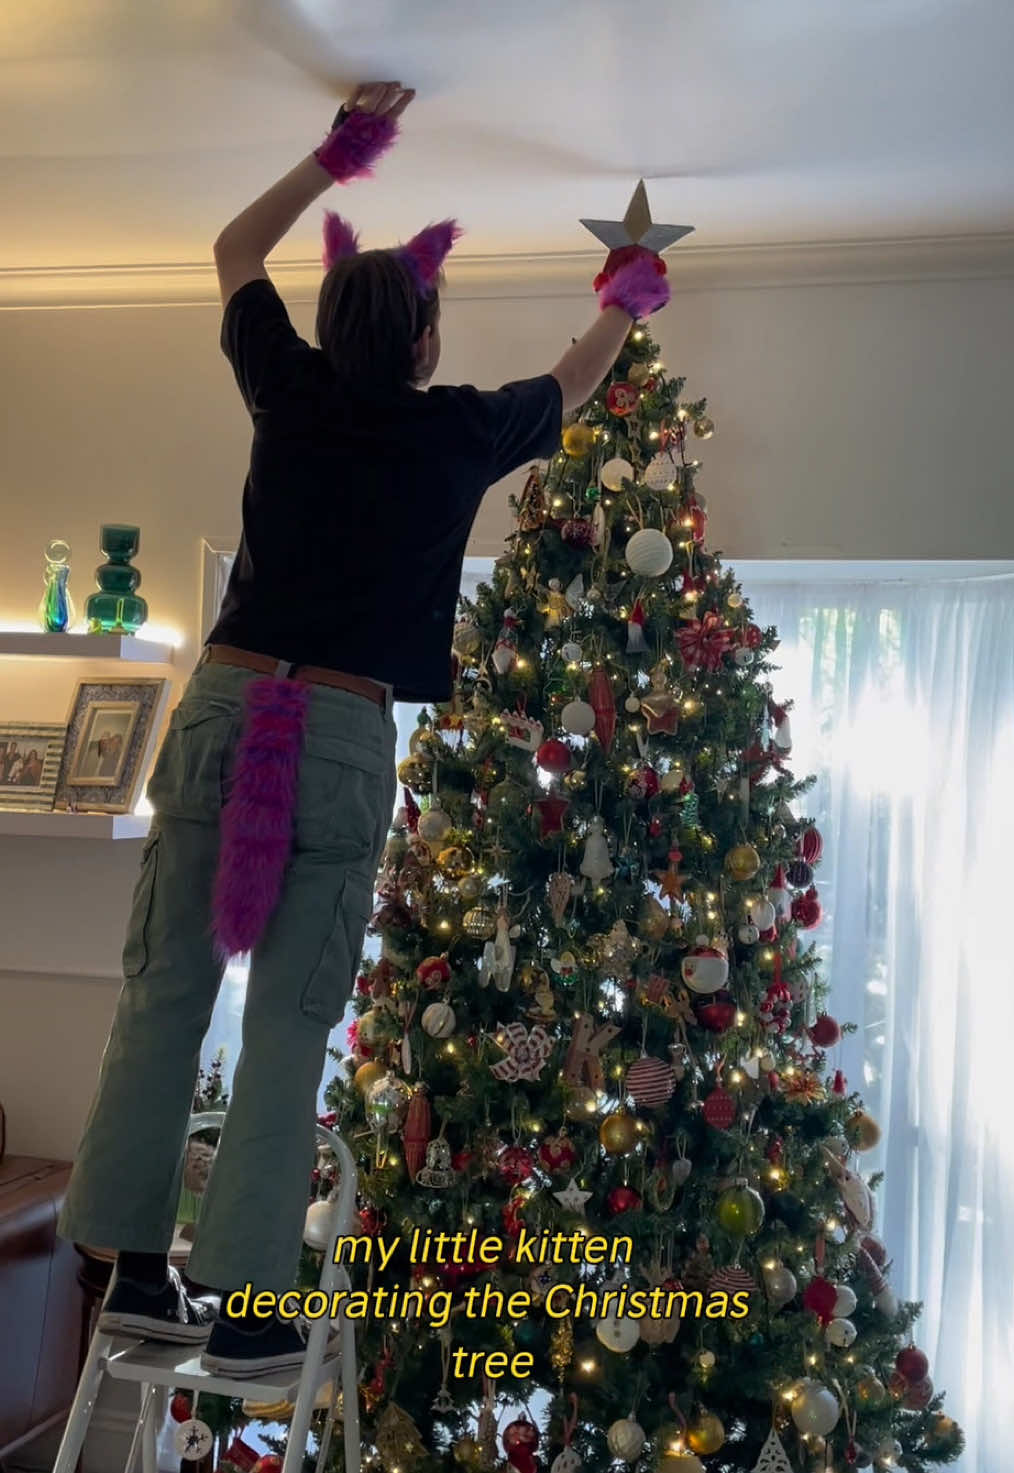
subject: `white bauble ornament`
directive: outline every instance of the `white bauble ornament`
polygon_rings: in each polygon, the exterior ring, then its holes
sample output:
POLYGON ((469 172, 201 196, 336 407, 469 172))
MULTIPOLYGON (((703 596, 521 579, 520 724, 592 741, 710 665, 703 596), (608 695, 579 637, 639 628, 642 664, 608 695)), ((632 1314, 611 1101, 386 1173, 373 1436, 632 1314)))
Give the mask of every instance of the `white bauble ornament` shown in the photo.
POLYGON ((677 468, 671 456, 666 452, 660 452, 648 464, 643 473, 643 481, 650 488, 657 491, 666 489, 675 483, 677 475, 677 468))
POLYGON ((174 1444, 177 1454, 184 1460, 190 1462, 199 1462, 207 1456, 214 1444, 214 1437, 208 1425, 199 1419, 191 1417, 177 1425, 174 1436, 174 1444))
POLYGON ((903 1447, 892 1437, 887 1437, 875 1448, 873 1456, 878 1465, 889 1468, 898 1466, 903 1453, 903 1447))
POLYGON ((837 1295, 833 1312, 835 1318, 848 1318, 857 1307, 857 1297, 849 1285, 842 1284, 836 1284, 837 1295))
POLYGON ((636 1462, 646 1442, 646 1434, 638 1422, 631 1417, 615 1421, 609 1428, 607 1434, 607 1443, 610 1451, 614 1457, 628 1463, 636 1462))
POLYGON ((759 939, 759 930, 754 924, 746 924, 739 927, 738 932, 738 938, 740 942, 746 945, 754 945, 759 939))
POLYGON ((670 540, 661 530, 646 528, 635 533, 628 541, 625 553, 626 560, 632 571, 640 577, 658 577, 665 573, 671 565, 674 557, 674 549, 670 540))
POLYGON ((729 970, 728 961, 724 954, 707 944, 707 938, 698 938, 697 944, 681 962, 681 977, 689 989, 698 995, 708 995, 720 990, 727 984, 729 970))
POLYGON ((795 1296, 798 1287, 795 1275, 784 1264, 776 1263, 773 1267, 762 1270, 764 1290, 772 1309, 776 1311, 788 1304, 795 1296))
POLYGON ((745 907, 748 923, 756 927, 759 932, 769 931, 774 927, 776 919, 776 912, 773 903, 768 899, 762 896, 756 896, 748 899, 745 903, 745 907))
POLYGON ((755 652, 747 646, 738 646, 733 653, 733 662, 737 667, 744 668, 751 666, 754 662, 755 652))
POLYGON ((799 1385, 799 1389, 791 1404, 791 1412, 794 1423, 800 1432, 813 1437, 823 1437, 832 1431, 839 1421, 841 1409, 837 1397, 827 1388, 818 1382, 804 1379, 799 1385))
POLYGON ((456 1024, 456 1016, 453 1009, 449 1004, 441 1002, 434 1002, 426 1007, 422 1015, 421 1024, 423 1029, 429 1036, 439 1039, 446 1039, 453 1034, 456 1024))
POLYGON ((847 1349, 855 1342, 858 1332, 853 1322, 847 1318, 841 1317, 835 1317, 828 1325, 825 1332, 825 1337, 829 1345, 839 1349, 847 1349))
POLYGON ((584 736, 588 735, 594 728, 596 720, 595 712, 592 706, 584 700, 576 699, 564 706, 560 718, 563 729, 569 734, 584 736))
POLYGON ((634 480, 634 469, 631 463, 625 459, 617 457, 606 461, 601 468, 600 475, 601 484, 608 490, 618 492, 622 490, 624 480, 634 480))
POLYGON ((582 647, 576 642, 571 641, 564 644, 561 648, 561 656, 569 663, 576 663, 580 661, 582 657, 582 647))
POLYGON ((327 1249, 334 1224, 334 1216, 336 1209, 336 1204, 328 1200, 317 1200, 308 1205, 305 1218, 303 1240, 306 1245, 315 1251, 321 1252, 327 1249))
POLYGON ((582 1466, 581 1458, 572 1447, 568 1446, 555 1458, 551 1466, 551 1473, 580 1473, 582 1466))
POLYGON ((639 1329, 638 1322, 632 1318, 608 1316, 599 1322, 596 1328, 596 1337, 603 1346, 616 1353, 628 1353, 639 1341, 639 1329))

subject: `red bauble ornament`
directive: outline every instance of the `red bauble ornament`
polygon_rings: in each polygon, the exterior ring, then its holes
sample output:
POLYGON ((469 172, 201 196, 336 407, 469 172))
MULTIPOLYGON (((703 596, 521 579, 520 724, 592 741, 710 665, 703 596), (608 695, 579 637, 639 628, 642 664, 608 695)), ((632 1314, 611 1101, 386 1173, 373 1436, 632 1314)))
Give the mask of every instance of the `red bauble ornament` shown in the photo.
POLYGON ((662 819, 656 816, 651 819, 648 832, 651 838, 656 838, 661 835, 663 827, 662 819))
POLYGON ((808 827, 801 836, 797 844, 797 852, 803 860, 811 866, 816 864, 820 861, 822 854, 822 837, 817 829, 813 827, 808 827))
POLYGON ((283 1462, 282 1458, 276 1454, 264 1454, 253 1466, 250 1473, 281 1473, 283 1462))
POLYGON ((610 750, 615 734, 617 717, 613 684, 606 670, 600 666, 593 673, 588 685, 587 698, 595 713, 595 733, 602 748, 606 753, 610 750))
POLYGON ((534 1163, 530 1152, 522 1146, 506 1147, 500 1154, 497 1160, 497 1168, 503 1179, 513 1186, 519 1185, 532 1177, 534 1170, 534 1163))
POLYGON ((639 1208, 641 1204, 641 1197, 636 1191, 627 1186, 620 1186, 611 1190, 607 1197, 607 1209, 611 1215, 616 1215, 639 1208))
POLYGON ((842 1035, 840 1026, 834 1018, 826 1014, 820 1014, 809 1030, 809 1037, 816 1046, 822 1049, 827 1049, 836 1045, 841 1039, 842 1035))
POLYGON ((636 408, 639 396, 638 391, 633 385, 628 382, 612 383, 607 391, 606 401, 609 412, 619 417, 624 417, 628 415, 636 408))
POLYGON ((730 1128, 736 1116, 736 1104, 732 1095, 720 1086, 716 1086, 703 1102, 702 1113, 708 1124, 717 1129, 725 1130, 730 1128))
POLYGON ((577 1153, 573 1144, 567 1136, 562 1133, 545 1138, 539 1148, 539 1159, 544 1168, 551 1173, 567 1173, 576 1161, 577 1153))
POLYGON ((660 785, 658 776, 654 769, 648 766, 644 766, 635 770, 627 780, 627 795, 637 801, 649 799, 658 794, 660 785))
POLYGON ((358 1216, 362 1234, 366 1236, 375 1236, 379 1233, 382 1226, 382 1217, 378 1210, 370 1205, 360 1210, 358 1216))
POLYGON ((913 1344, 898 1353, 896 1360, 896 1369, 910 1386, 923 1381, 928 1376, 929 1364, 927 1356, 913 1344))
POLYGON ((190 1398, 178 1391, 172 1398, 170 1405, 170 1415, 175 1422, 181 1423, 190 1419, 192 1412, 192 1406, 190 1398))
POLYGON ((754 623, 748 623, 743 632, 743 642, 746 647, 752 649, 758 648, 762 642, 763 638, 763 634, 760 628, 754 623))
POLYGON ((722 1034, 734 1025, 737 1009, 733 999, 727 993, 719 993, 707 1000, 696 1002, 695 1013, 698 1021, 702 1026, 716 1034, 722 1034))
POLYGON ((416 976, 423 986, 430 990, 437 990, 449 980, 451 973, 449 963, 445 957, 432 956, 427 958, 417 967, 416 976))
POLYGON ((804 895, 798 896, 792 901, 791 910, 792 918, 801 929, 807 930, 816 927, 822 919, 822 909, 815 886, 811 886, 804 895))
POLYGON ((572 752, 565 742, 556 738, 552 738, 542 743, 538 749, 536 758, 538 766, 551 773, 561 775, 569 771, 572 764, 572 752))
POLYGON ((934 1392, 933 1381, 927 1377, 908 1386, 903 1399, 903 1406, 907 1409, 917 1411, 924 1410, 932 1399, 934 1392))
POLYGON ((592 521, 583 519, 570 519, 565 522, 560 530, 563 541, 574 547, 585 550, 589 549, 594 545, 595 533, 592 521))
POLYGON ((467 1171, 473 1159, 473 1153, 467 1149, 463 1149, 452 1156, 452 1169, 457 1173, 467 1171))
POLYGON ((803 1305, 815 1314, 822 1327, 826 1327, 834 1317, 834 1310, 838 1295, 837 1286, 827 1279, 819 1276, 811 1280, 803 1294, 803 1305))
POLYGON ((536 1465, 534 1453, 539 1444, 539 1433, 534 1424, 523 1418, 509 1424, 504 1430, 502 1436, 502 1444, 509 1463, 520 1473, 536 1473, 536 1465))
POLYGON ((670 1064, 656 1058, 642 1057, 631 1065, 627 1072, 624 1089, 640 1107, 648 1109, 660 1108, 673 1094, 675 1087, 675 1074, 670 1064))

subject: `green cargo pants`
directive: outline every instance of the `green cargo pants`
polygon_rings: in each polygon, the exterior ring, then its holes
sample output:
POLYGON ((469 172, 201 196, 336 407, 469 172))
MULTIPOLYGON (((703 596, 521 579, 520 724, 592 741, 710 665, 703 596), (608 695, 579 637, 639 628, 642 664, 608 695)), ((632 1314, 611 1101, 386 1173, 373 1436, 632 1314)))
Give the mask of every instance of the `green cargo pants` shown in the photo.
MULTIPOLYGON (((396 733, 392 717, 365 699, 329 687, 313 686, 306 725, 294 843, 281 900, 251 958, 242 1034, 230 1103, 187 1271, 194 1280, 213 1288, 230 1289, 252 1281, 257 1288, 280 1290, 291 1285, 297 1266, 314 1152, 316 1101, 330 1033, 340 1019, 351 992, 372 904, 375 873, 394 805, 396 733)), ((145 847, 123 954, 124 983, 103 1060, 98 1090, 81 1142, 59 1225, 62 1236, 90 1245, 143 1252, 165 1252, 172 1240, 186 1134, 202 1046, 223 974, 210 940, 212 890, 219 845, 219 821, 243 714, 244 691, 253 673, 225 665, 201 664, 173 714, 147 790, 156 815, 145 847)))

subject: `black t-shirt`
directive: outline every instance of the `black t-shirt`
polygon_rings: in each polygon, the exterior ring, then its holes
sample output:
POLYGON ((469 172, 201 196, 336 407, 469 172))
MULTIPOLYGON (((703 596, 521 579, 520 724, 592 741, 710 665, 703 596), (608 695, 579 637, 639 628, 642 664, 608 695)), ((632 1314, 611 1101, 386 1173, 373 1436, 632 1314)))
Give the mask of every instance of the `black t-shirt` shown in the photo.
POLYGON ((561 433, 561 393, 556 379, 546 374, 485 393, 469 386, 405 390, 381 401, 342 392, 323 353, 299 338, 275 289, 268 280, 254 280, 235 293, 225 308, 221 341, 255 425, 251 461, 243 498, 243 534, 217 624, 208 639, 298 664, 314 664, 393 685, 397 700, 444 701, 451 695, 450 647, 465 548, 486 488, 517 467, 555 453, 561 433))

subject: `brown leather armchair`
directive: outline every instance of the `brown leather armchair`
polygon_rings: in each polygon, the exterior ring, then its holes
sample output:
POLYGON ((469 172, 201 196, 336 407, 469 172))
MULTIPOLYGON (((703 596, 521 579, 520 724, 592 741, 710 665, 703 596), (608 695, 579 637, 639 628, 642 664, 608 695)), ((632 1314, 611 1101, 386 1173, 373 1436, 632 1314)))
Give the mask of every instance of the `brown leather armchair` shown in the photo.
POLYGON ((8 1155, 0 1161, 0 1459, 13 1448, 62 1419, 73 1398, 79 1369, 85 1297, 78 1281, 79 1258, 73 1246, 56 1237, 56 1223, 70 1173, 69 1163, 8 1155))

